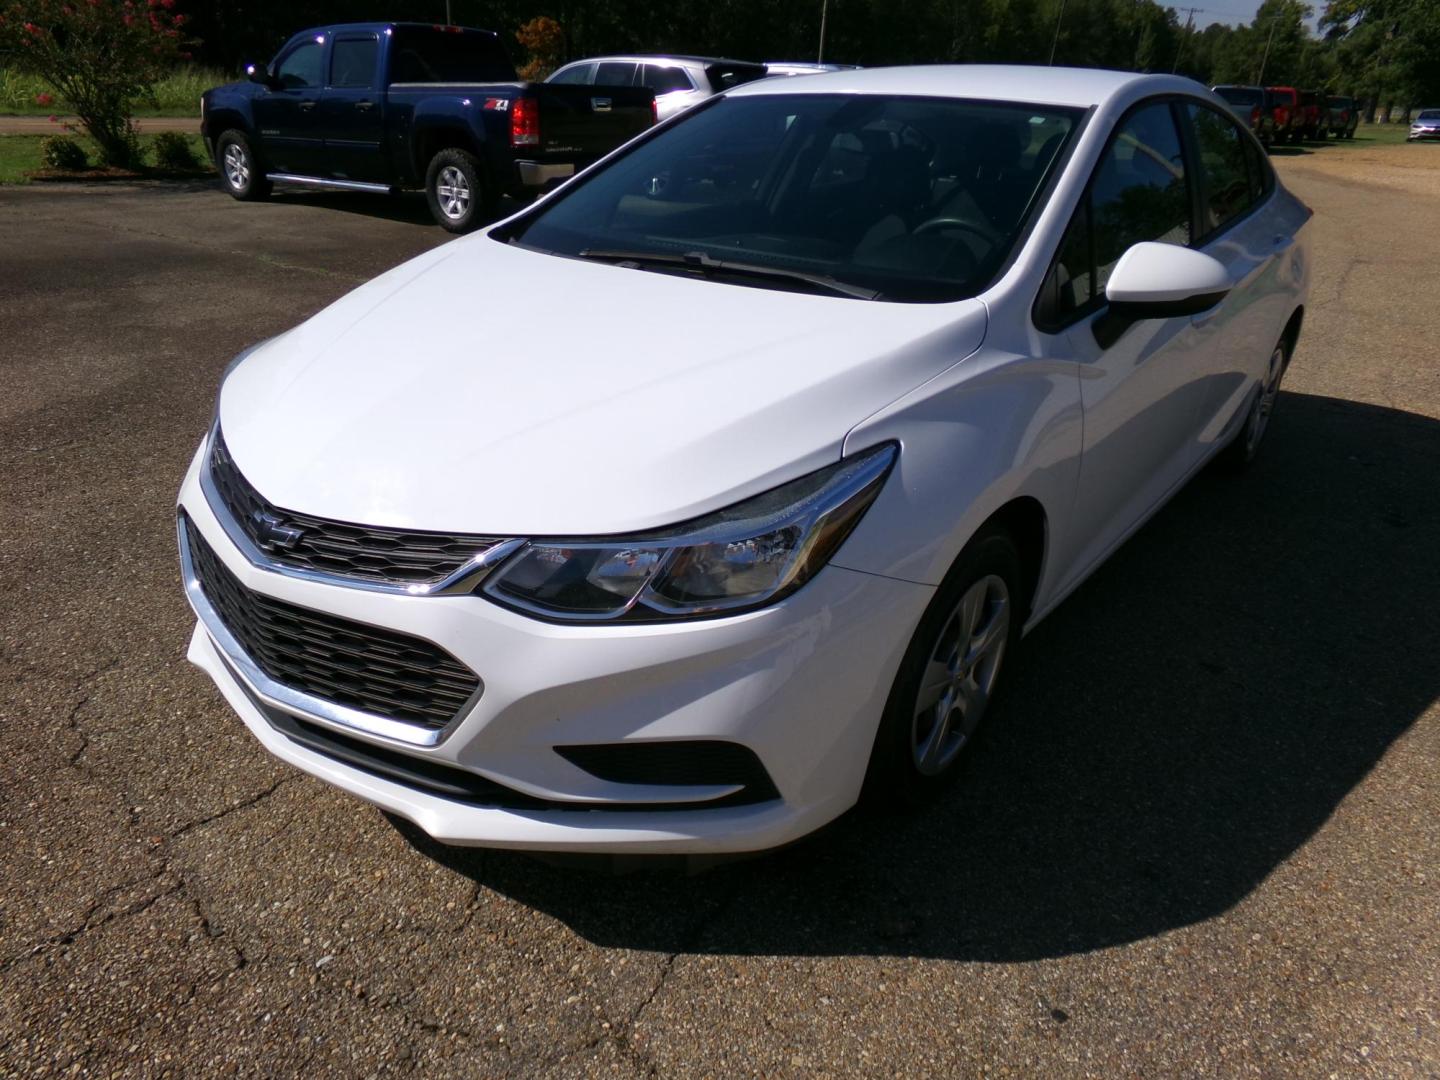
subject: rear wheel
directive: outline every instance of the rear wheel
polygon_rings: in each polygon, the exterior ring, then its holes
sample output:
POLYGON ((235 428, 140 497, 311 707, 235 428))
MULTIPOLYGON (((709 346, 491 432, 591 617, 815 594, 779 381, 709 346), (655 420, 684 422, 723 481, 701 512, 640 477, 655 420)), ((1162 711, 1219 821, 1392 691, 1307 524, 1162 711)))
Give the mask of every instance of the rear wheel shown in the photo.
POLYGON ((994 528, 983 530, 963 551, 927 609, 912 638, 891 691, 872 752, 866 783, 867 796, 892 804, 919 806, 931 800, 955 779, 965 753, 996 696, 1004 664, 1017 639, 1021 620, 1021 565, 1019 552, 1007 532, 994 528))
POLYGON ((1283 338, 1274 348, 1267 364, 1266 372, 1251 401, 1243 426, 1229 445, 1220 453, 1219 460, 1223 467, 1231 471, 1241 471, 1253 463, 1257 456, 1277 403, 1281 383, 1289 358, 1289 347, 1283 338))
POLYGON ((434 155, 427 170, 425 191, 433 217, 447 231, 458 234, 471 231, 491 218, 500 197, 486 181, 478 159, 466 151, 448 147, 434 155))
POLYGON ((222 180, 230 194, 238 200, 247 201, 265 199, 271 194, 272 185, 262 172, 246 135, 237 129, 231 129, 222 133, 216 143, 216 161, 222 180))

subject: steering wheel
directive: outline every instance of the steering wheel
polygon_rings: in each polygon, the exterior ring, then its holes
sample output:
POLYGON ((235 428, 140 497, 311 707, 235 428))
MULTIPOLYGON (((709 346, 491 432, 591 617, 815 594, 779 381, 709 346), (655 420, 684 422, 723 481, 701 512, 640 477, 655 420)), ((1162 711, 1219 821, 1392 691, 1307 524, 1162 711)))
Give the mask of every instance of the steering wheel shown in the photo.
POLYGON ((917 236, 946 229, 957 229, 970 232, 992 247, 998 242, 999 238, 990 230, 973 222, 953 216, 939 216, 923 222, 913 230, 912 235, 917 236))

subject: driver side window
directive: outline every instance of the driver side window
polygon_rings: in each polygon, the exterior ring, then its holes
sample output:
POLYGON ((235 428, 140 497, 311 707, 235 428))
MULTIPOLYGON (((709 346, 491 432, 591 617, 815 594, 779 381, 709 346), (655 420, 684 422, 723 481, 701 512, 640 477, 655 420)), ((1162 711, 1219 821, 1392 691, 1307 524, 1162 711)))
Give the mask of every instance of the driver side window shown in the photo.
POLYGON ((1120 124, 1101 159, 1061 243, 1036 303, 1036 325, 1053 333, 1104 305, 1104 285, 1123 253, 1136 243, 1150 240, 1188 246, 1193 234, 1191 218, 1192 197, 1180 138, 1171 106, 1163 101, 1135 110, 1120 124))
POLYGON ((284 89, 291 90, 318 87, 322 81, 323 44, 315 41, 307 41, 296 47, 280 63, 275 74, 284 89))

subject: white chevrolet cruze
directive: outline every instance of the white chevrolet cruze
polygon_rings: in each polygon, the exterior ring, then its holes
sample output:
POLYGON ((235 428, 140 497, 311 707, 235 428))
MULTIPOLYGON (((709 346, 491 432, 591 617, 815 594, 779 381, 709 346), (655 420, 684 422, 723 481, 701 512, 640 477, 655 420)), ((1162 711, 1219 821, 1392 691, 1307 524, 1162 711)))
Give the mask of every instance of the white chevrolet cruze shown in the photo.
POLYGON ((1310 273, 1306 207, 1282 188, 1259 145, 1216 97, 1184 78, 1059 69, 932 67, 867 70, 746 84, 650 131, 522 214, 395 268, 233 363, 179 498, 179 537, 187 595, 199 619, 188 652, 270 752, 453 843, 577 851, 721 852, 765 849, 805 835, 853 806, 863 791, 918 802, 942 789, 988 708, 1017 642, 1212 457, 1242 466, 1256 455, 1299 333, 1310 273))

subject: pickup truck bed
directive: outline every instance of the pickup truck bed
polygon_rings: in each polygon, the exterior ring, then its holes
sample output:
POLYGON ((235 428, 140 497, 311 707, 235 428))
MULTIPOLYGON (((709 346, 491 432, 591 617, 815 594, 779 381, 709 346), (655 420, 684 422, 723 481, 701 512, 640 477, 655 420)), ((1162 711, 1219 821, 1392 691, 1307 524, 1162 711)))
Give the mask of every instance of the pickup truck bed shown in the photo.
POLYGON ((642 87, 596 87, 520 82, 494 34, 486 31, 416 24, 344 24, 304 31, 291 38, 268 66, 249 68, 250 80, 211 89, 202 97, 202 133, 230 193, 239 199, 264 198, 276 182, 379 191, 424 188, 437 221, 451 231, 464 232, 482 223, 503 193, 524 197, 567 178, 650 126, 654 119, 653 92, 642 87))

